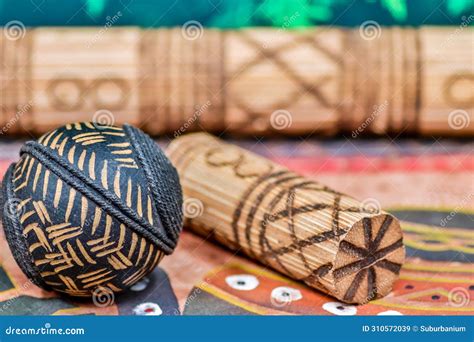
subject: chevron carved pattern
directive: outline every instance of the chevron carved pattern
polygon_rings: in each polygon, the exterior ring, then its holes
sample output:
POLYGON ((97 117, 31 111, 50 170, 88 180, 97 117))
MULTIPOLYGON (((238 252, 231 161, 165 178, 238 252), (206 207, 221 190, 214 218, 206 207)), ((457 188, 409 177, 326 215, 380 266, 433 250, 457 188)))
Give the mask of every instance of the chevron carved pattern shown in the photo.
MULTIPOLYGON (((81 191, 70 186, 67 181, 48 168, 43 162, 25 153, 16 165, 13 175, 13 187, 15 195, 20 200, 19 204, 22 233, 25 238, 34 262, 46 284, 53 289, 74 296, 88 296, 98 287, 107 287, 116 292, 130 286, 154 269, 164 255, 155 245, 104 210, 99 203, 94 202, 81 191)), ((128 138, 122 128, 107 126, 97 126, 91 123, 74 123, 45 134, 38 141, 105 190, 111 193, 126 206, 134 211, 142 218, 152 225, 157 213, 153 203, 147 181, 137 165, 137 158, 128 138)))

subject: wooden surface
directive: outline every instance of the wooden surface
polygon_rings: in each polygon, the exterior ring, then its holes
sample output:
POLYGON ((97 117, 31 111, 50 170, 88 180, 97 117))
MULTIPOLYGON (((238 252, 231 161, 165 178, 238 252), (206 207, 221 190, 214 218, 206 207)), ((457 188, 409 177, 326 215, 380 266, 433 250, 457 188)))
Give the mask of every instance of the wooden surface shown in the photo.
POLYGON ((424 135, 474 136, 473 108, 474 104, 472 33, 471 27, 429 27, 417 29, 383 28, 373 36, 366 36, 357 29, 321 28, 290 31, 292 30, 259 28, 234 31, 204 30, 191 37, 179 28, 150 30, 134 28, 40 28, 29 30, 17 39, 9 39, 6 32, 0 36, 0 127, 8 127, 2 134, 39 134, 68 122, 100 120, 103 124, 130 122, 152 134, 170 133, 175 135, 194 130, 243 134, 285 134, 292 135, 312 133, 330 135, 341 132, 347 135, 417 133, 424 135))
POLYGON ((404 250, 400 225, 394 217, 316 182, 299 176, 272 162, 235 146, 226 144, 205 133, 196 133, 178 138, 171 143, 167 152, 178 171, 185 198, 184 205, 184 214, 187 219, 185 225, 204 236, 210 236, 233 250, 243 253, 283 273, 348 303, 363 303, 388 294, 397 278, 404 259, 404 250))

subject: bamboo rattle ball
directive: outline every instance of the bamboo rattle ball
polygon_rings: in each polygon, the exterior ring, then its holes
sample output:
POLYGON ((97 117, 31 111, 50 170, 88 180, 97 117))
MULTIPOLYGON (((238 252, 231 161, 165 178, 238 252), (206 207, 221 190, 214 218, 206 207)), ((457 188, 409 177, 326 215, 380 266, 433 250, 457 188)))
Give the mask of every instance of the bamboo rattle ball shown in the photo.
POLYGON ((122 127, 106 126, 85 122, 66 125, 43 135, 39 140, 27 142, 20 151, 20 160, 9 167, 3 179, 2 191, 3 225, 6 238, 16 262, 33 283, 47 290, 54 290, 73 296, 90 297, 98 290, 119 292, 129 287, 151 272, 164 256, 173 252, 182 228, 182 194, 177 172, 161 150, 150 137, 135 127, 128 125, 122 127))

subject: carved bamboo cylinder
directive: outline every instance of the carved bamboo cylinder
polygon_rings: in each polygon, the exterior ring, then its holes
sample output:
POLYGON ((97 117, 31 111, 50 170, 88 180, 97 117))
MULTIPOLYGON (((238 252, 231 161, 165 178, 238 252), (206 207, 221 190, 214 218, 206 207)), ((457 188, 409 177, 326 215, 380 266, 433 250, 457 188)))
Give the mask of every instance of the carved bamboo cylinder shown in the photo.
POLYGON ((17 37, 11 37, 6 30, 0 31, 0 127, 8 127, 1 134, 43 133, 71 121, 90 121, 95 119, 103 123, 132 123, 150 134, 182 134, 182 128, 215 132, 261 135, 279 134, 294 135, 312 133, 331 135, 339 133, 354 136, 362 134, 413 133, 424 135, 474 136, 473 54, 471 47, 473 28, 467 27, 382 28, 373 36, 366 36, 357 29, 319 27, 302 30, 283 30, 263 28, 253 28, 242 30, 224 30, 204 29, 192 40, 179 28, 144 30, 137 28, 37 28, 25 31, 17 37))
POLYGON ((381 297, 389 293, 402 265, 405 254, 399 222, 388 213, 364 206, 361 202, 312 180, 300 176, 266 159, 235 146, 227 144, 205 133, 195 133, 175 139, 169 146, 167 153, 178 171, 185 198, 184 210, 188 227, 199 234, 213 238, 231 249, 241 252, 287 275, 348 303, 363 303, 369 300, 381 297))

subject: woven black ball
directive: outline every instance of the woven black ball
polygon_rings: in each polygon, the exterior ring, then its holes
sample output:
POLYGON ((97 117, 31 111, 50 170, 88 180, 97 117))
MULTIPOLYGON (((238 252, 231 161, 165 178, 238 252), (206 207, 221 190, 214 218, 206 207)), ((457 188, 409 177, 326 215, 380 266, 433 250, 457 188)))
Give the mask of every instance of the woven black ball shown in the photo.
POLYGON ((4 178, 2 188, 3 226, 12 253, 19 266, 32 282, 45 289, 58 291, 75 296, 92 296, 99 288, 119 292, 134 284, 154 269, 164 255, 172 253, 175 247, 182 228, 182 193, 177 172, 157 145, 148 136, 138 129, 126 124, 122 127, 104 126, 86 122, 66 125, 44 135, 37 141, 27 142, 21 149, 20 160, 9 167, 4 178))

